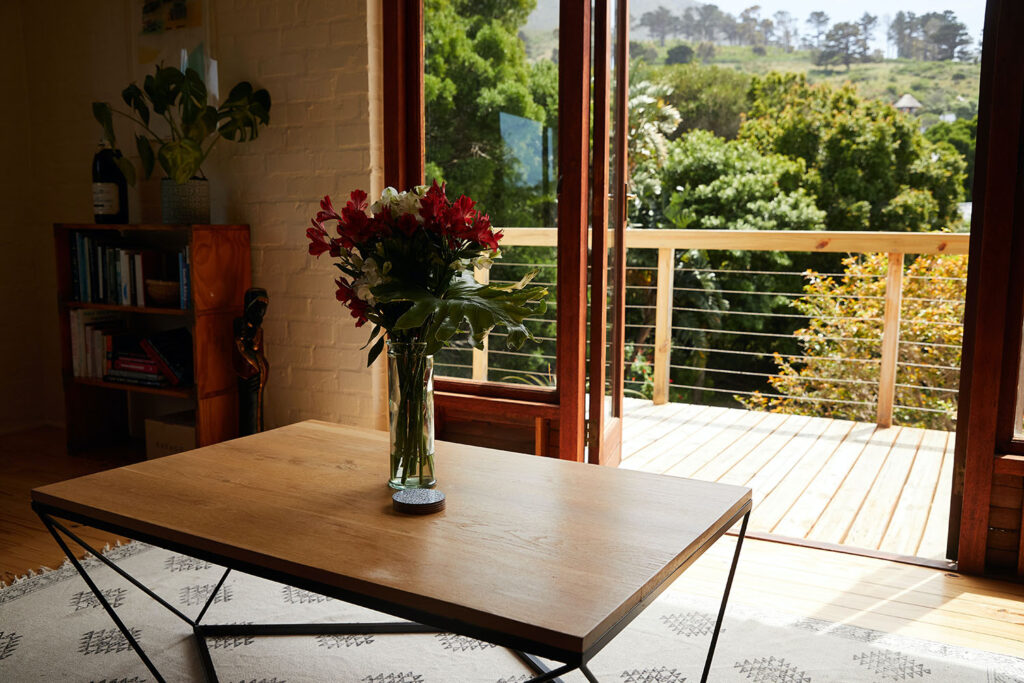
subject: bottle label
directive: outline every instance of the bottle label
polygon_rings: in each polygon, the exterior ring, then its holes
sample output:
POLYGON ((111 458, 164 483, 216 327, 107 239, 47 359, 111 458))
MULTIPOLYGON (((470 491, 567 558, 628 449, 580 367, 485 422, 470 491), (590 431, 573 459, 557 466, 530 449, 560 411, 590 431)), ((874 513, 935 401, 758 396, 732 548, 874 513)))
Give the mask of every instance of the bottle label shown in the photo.
POLYGON ((95 215, 115 215, 119 213, 118 198, 118 188, 116 183, 102 182, 92 183, 93 210, 95 215))

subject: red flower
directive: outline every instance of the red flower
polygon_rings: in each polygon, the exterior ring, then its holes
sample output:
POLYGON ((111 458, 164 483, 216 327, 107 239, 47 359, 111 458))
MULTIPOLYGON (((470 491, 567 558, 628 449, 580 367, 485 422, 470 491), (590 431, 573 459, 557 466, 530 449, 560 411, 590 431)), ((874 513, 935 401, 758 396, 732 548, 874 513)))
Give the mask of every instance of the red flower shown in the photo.
POLYGON ((347 282, 339 278, 335 280, 338 287, 336 294, 337 300, 349 308, 352 317, 356 319, 356 327, 362 327, 368 320, 367 314, 369 307, 367 303, 357 297, 347 282))
POLYGON ((435 179, 432 186, 429 188, 420 202, 421 205, 420 214, 427 223, 441 219, 445 211, 448 207, 448 201, 446 197, 444 184, 439 186, 435 179))
POLYGON ((325 252, 330 252, 331 257, 336 257, 340 255, 340 250, 339 246, 335 240, 329 238, 328 234, 324 228, 314 220, 311 227, 307 229, 307 236, 310 240, 309 249, 310 254, 318 257, 325 252))
POLYGON ((415 216, 408 214, 401 214, 397 220, 397 228, 405 235, 411 237, 419 227, 419 224, 415 216))
POLYGON ((337 213, 333 207, 330 197, 326 194, 321 201, 321 210, 317 214, 315 220, 316 223, 321 224, 327 220, 341 220, 341 216, 337 213))

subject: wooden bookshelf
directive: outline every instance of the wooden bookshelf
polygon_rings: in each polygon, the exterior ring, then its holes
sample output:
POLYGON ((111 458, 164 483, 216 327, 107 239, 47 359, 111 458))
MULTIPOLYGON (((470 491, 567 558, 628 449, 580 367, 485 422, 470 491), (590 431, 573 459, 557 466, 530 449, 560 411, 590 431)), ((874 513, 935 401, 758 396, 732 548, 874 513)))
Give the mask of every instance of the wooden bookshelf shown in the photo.
POLYGON ((251 286, 250 237, 248 225, 167 225, 137 224, 109 225, 66 223, 54 225, 57 285, 68 446, 69 452, 83 455, 99 447, 134 444, 132 452, 142 458, 137 434, 130 433, 131 395, 158 397, 175 400, 196 410, 196 440, 201 447, 237 436, 238 420, 237 382, 234 367, 233 319, 242 314, 244 292, 251 286), (193 386, 154 387, 112 382, 93 377, 73 376, 70 312, 78 308, 116 312, 135 329, 185 326, 193 336, 193 386), (188 308, 125 305, 77 301, 71 271, 71 251, 76 231, 108 236, 117 233, 130 247, 165 251, 188 247, 190 255, 188 308))

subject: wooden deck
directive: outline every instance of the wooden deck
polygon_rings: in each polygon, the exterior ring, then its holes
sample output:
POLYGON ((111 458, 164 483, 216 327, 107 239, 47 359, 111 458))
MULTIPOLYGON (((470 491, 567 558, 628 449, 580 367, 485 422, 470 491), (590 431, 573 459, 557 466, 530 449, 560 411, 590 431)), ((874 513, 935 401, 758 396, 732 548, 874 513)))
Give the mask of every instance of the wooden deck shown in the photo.
POLYGON ((627 399, 623 439, 623 468, 751 486, 755 504, 749 526, 750 531, 936 560, 945 558, 952 474, 954 435, 949 432, 897 426, 882 430, 871 424, 824 418, 779 414, 676 403, 657 405, 637 399, 627 399))

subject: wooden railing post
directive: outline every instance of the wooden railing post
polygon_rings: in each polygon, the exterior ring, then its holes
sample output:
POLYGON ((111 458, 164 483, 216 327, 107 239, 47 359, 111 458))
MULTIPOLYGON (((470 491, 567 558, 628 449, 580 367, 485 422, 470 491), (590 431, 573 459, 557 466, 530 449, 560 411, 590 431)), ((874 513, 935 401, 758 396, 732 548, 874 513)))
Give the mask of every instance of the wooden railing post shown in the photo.
MULTIPOLYGON (((471 378, 475 381, 486 381, 488 372, 488 358, 489 336, 483 340, 483 349, 478 349, 474 348, 472 351, 472 365, 471 378)), ((478 268, 474 268, 474 279, 481 284, 488 284, 490 273, 489 269, 478 268)))
POLYGON ((879 427, 887 428, 892 425, 898 358, 900 330, 900 316, 904 260, 903 253, 893 252, 889 255, 885 295, 885 299, 876 422, 879 427))
POLYGON ((671 327, 674 277, 674 249, 661 247, 658 252, 655 321, 653 395, 653 404, 663 404, 669 401, 669 384, 671 341, 671 327))

